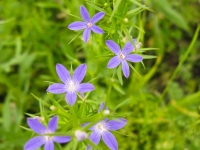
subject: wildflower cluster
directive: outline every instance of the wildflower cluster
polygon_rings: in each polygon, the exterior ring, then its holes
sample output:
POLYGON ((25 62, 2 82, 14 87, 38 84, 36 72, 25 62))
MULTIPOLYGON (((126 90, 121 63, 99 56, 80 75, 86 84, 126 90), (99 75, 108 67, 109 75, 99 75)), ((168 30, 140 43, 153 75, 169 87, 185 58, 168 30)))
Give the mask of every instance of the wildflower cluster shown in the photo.
MULTIPOLYGON (((94 111, 91 113, 89 110, 89 115, 86 115, 82 112, 87 108, 86 103, 89 93, 96 89, 93 84, 87 82, 85 83, 81 83, 86 75, 87 66, 86 64, 82 64, 77 67, 72 75, 70 75, 70 71, 61 64, 56 64, 56 72, 62 83, 54 83, 50 85, 47 89, 47 93, 60 94, 65 93, 65 100, 67 104, 66 106, 63 106, 53 99, 52 101, 54 105, 50 107, 54 113, 50 115, 52 117, 46 127, 38 117, 28 118, 27 122, 29 127, 38 135, 34 137, 27 142, 24 147, 25 150, 33 150, 38 148, 44 145, 45 150, 54 150, 54 142, 61 143, 65 143, 76 140, 77 141, 86 141, 85 148, 88 149, 96 148, 96 146, 100 143, 101 137, 103 142, 107 145, 107 147, 113 150, 118 150, 118 145, 117 141, 115 137, 110 131, 118 130, 122 128, 126 125, 127 121, 126 119, 113 117, 112 114, 106 105, 106 102, 101 104, 99 107, 98 113, 94 111), (81 110, 75 113, 75 107, 81 110), (83 101, 77 101, 79 96, 83 101), (70 125, 65 128, 66 124, 70 125), (87 98, 83 98, 85 94, 87 98), (57 128, 60 132, 56 132, 57 128), (112 117, 110 120, 110 115, 112 117)), ((109 61, 106 68, 116 68, 122 65, 122 72, 127 79, 130 75, 129 62, 141 62, 143 59, 143 57, 137 54, 133 54, 132 52, 140 47, 142 43, 137 43, 135 39, 132 41, 128 41, 125 45, 122 50, 117 43, 112 40, 106 40, 105 43, 110 50, 115 54, 109 61)), ((91 18, 87 10, 84 6, 80 6, 80 11, 83 21, 79 21, 69 24, 68 28, 71 30, 80 30, 84 29, 83 34, 83 39, 86 43, 90 37, 91 31, 98 34, 102 34, 105 32, 95 24, 107 14, 103 12, 99 12, 91 18)))

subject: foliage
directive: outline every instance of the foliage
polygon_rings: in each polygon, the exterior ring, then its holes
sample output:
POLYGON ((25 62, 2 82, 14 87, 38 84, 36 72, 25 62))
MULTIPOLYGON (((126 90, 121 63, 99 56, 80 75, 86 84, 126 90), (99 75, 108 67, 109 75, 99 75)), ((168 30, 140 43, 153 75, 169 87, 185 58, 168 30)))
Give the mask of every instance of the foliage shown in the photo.
MULTIPOLYGON (((181 1, 163 0, 158 2, 157 0, 148 0, 144 1, 138 0, 91 0, 87 1, 49 0, 42 1, 38 0, 1 0, 0 5, 0 102, 0 149, 21 150, 25 143, 32 137, 33 133, 27 126, 26 118, 30 116, 43 116, 47 123, 51 115, 48 114, 57 114, 59 109, 61 115, 70 118, 60 106, 66 105, 62 95, 57 95, 47 94, 46 90, 49 85, 47 81, 60 82, 55 70, 55 66, 58 62, 62 64, 67 68, 72 67, 72 70, 81 64, 86 63, 88 68, 84 82, 91 81, 95 88, 88 96, 87 106, 98 115, 86 121, 91 121, 96 117, 98 122, 99 117, 97 112, 99 104, 106 100, 108 106, 112 114, 109 118, 122 117, 126 118, 128 122, 125 128, 114 132, 119 145, 119 149, 162 150, 198 149, 200 147, 199 142, 200 135, 199 130, 200 80, 199 76, 200 58, 199 52, 200 46, 199 39, 199 32, 200 26, 198 25, 200 16, 198 1, 194 0, 190 1, 186 0, 181 1), (107 64, 109 60, 113 55, 106 46, 105 39, 112 39, 122 48, 128 39, 129 40, 135 38, 143 45, 136 52, 145 58, 142 63, 134 64, 133 65, 135 71, 131 70, 129 78, 123 77, 120 66, 117 70, 108 69, 107 64), (98 24, 106 33, 102 35, 94 34, 87 43, 83 42, 82 36, 82 31, 75 32, 68 29, 67 26, 71 23, 81 19, 79 9, 82 4, 88 9, 90 14, 93 15, 97 12, 102 11, 106 13, 105 17, 98 24), (52 112, 52 104, 58 109, 52 112)), ((80 104, 85 103, 79 99, 74 107, 76 112, 81 113, 80 104)), ((75 149, 85 149, 84 144, 76 144, 75 140, 71 145, 75 149)), ((71 144, 62 146, 56 145, 57 149, 67 149, 71 144)), ((108 148, 101 141, 101 149, 108 148)), ((89 110, 85 109, 83 115, 88 115, 89 110)), ((66 128, 70 128, 70 123, 66 128)))

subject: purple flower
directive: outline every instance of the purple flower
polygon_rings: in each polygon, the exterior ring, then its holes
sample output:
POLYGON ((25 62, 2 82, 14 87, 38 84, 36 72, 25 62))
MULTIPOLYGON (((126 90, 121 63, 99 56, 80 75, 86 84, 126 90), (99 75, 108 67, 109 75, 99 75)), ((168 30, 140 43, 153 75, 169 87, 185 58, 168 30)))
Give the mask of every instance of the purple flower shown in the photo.
POLYGON ((75 102, 77 98, 76 92, 81 92, 79 93, 85 92, 89 92, 95 89, 93 85, 88 83, 84 83, 80 84, 84 77, 85 77, 86 71, 86 64, 82 64, 76 68, 75 72, 74 70, 74 75, 71 77, 69 72, 68 71, 63 65, 59 64, 57 64, 56 67, 57 75, 58 75, 60 79, 64 84, 60 83, 53 84, 48 87, 47 91, 51 93, 57 94, 66 93, 66 101, 71 105, 73 105, 75 102))
POLYGON ((95 25, 96 21, 97 22, 104 17, 105 13, 103 12, 99 12, 92 17, 92 19, 90 19, 90 16, 86 8, 82 5, 80 8, 80 13, 84 21, 85 22, 80 21, 74 22, 70 24, 69 24, 68 28, 71 30, 78 30, 85 29, 83 34, 83 38, 85 42, 87 42, 90 36, 91 30, 96 33, 101 34, 105 33, 104 32, 101 28, 95 25))
MULTIPOLYGON (((106 44, 112 52, 116 54, 117 55, 110 59, 110 61, 108 63, 107 67, 109 68, 113 68, 117 67, 120 63, 122 64, 122 68, 124 76, 127 78, 128 78, 130 73, 129 69, 129 65, 128 65, 127 61, 134 62, 141 62, 143 58, 140 56, 136 54, 129 54, 133 51, 134 47, 129 40, 128 42, 127 42, 122 50, 122 52, 119 46, 113 41, 112 40, 108 40, 107 39, 106 44)), ((134 38, 134 42, 136 45, 136 41, 134 38)))
MULTIPOLYGON (((90 140, 97 145, 100 142, 101 136, 104 142, 109 148, 113 150, 117 150, 118 148, 118 144, 116 139, 112 133, 110 131, 116 130, 120 129, 126 125, 127 121, 127 120, 123 118, 119 118, 115 120, 108 120, 107 118, 99 122, 89 129, 93 131, 90 136, 90 140)), ((100 110, 102 109, 104 104, 102 105, 100 105, 100 110)), ((89 149, 90 147, 91 146, 86 147, 89 149)), ((108 110, 107 107, 106 110, 108 110)))
POLYGON ((53 134, 55 131, 57 127, 58 123, 58 118, 59 117, 55 116, 49 121, 47 129, 43 124, 41 124, 37 118, 28 118, 27 122, 28 122, 29 127, 35 132, 38 134, 40 134, 40 136, 38 136, 34 137, 27 142, 24 147, 24 150, 34 150, 44 145, 44 150, 54 150, 54 142, 63 143, 69 142, 71 139, 71 137, 69 136, 56 136, 46 135, 49 134, 53 134))

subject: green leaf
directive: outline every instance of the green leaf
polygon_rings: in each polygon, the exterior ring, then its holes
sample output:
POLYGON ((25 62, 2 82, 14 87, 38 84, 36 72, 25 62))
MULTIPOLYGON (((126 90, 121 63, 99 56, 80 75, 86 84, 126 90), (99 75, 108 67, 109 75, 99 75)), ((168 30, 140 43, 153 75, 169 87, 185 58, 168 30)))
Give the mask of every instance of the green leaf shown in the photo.
POLYGON ((150 59, 157 58, 157 56, 151 55, 139 55, 142 56, 143 59, 150 59))
POLYGON ((123 95, 125 95, 126 94, 124 90, 123 91, 122 87, 117 84, 113 84, 113 87, 115 90, 123 95))
POLYGON ((117 76, 119 81, 121 85, 123 85, 122 74, 122 68, 120 64, 119 67, 117 69, 117 76))
POLYGON ((171 7, 167 0, 152 0, 153 5, 157 8, 157 10, 161 11, 168 19, 181 28, 187 31, 189 30, 189 29, 188 25, 186 21, 182 16, 181 14, 180 14, 171 7))

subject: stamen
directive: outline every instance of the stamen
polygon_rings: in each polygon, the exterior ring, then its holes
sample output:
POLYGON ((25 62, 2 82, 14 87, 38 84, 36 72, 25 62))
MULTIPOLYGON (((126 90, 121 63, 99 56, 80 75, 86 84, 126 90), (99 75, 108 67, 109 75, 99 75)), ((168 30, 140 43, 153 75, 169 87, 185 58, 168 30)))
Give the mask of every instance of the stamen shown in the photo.
POLYGON ((124 60, 125 59, 125 55, 121 54, 119 55, 120 57, 120 59, 124 60))
POLYGON ((88 22, 87 25, 88 28, 91 28, 93 24, 90 22, 88 22))
POLYGON ((96 126, 99 131, 102 132, 106 131, 105 125, 101 122, 102 123, 98 123, 96 126))
POLYGON ((72 92, 76 91, 77 87, 77 85, 71 80, 68 84, 68 91, 72 92))
MULTIPOLYGON (((52 139, 54 137, 50 136, 46 135, 48 136, 44 136, 46 141, 48 141, 52 139)), ((44 132, 47 134, 51 134, 52 132, 48 130, 49 131, 44 132)))

